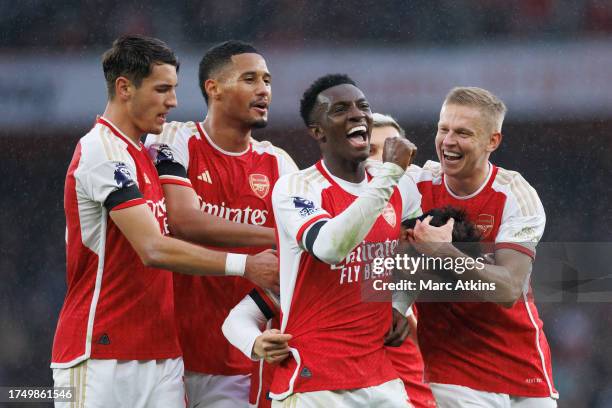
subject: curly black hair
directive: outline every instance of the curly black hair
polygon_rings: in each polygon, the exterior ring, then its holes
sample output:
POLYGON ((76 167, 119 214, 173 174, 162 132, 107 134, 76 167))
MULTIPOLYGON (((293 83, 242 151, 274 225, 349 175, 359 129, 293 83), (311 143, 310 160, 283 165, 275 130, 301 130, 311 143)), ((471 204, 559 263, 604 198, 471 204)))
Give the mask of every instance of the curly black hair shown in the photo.
POLYGON ((434 208, 428 211, 421 216, 417 218, 404 221, 403 225, 409 228, 414 228, 417 219, 423 220, 430 215, 433 217, 429 224, 438 227, 446 224, 451 217, 455 220, 452 235, 453 243, 459 243, 462 250, 472 256, 480 256, 482 252, 480 242, 482 237, 480 232, 475 224, 469 220, 466 211, 460 208, 452 206, 446 206, 441 208, 434 208))
POLYGON ((229 40, 216 45, 209 49, 204 55, 200 62, 198 76, 200 89, 207 104, 208 104, 208 96, 204 88, 205 81, 211 78, 215 71, 231 61, 231 56, 247 53, 252 53, 259 54, 258 50, 252 45, 243 41, 233 40, 229 40))
POLYGON ((347 84, 357 86, 354 80, 350 78, 347 74, 328 74, 321 77, 314 81, 304 93, 300 103, 300 114, 306 126, 310 126, 312 122, 311 114, 315 107, 318 95, 322 92, 330 88, 338 85, 347 84))

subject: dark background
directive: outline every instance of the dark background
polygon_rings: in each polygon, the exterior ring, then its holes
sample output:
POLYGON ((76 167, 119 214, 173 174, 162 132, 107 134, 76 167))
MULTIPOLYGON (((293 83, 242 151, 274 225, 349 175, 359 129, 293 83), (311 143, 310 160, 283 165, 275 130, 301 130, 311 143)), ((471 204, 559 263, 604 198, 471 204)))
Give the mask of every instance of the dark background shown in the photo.
MULTIPOLYGON (((236 37, 273 47, 306 47, 312 44, 327 46, 359 43, 427 47, 495 41, 561 41, 579 38, 609 38, 612 33, 612 1, 499 0, 351 2, 285 1, 190 2, 176 5, 160 1, 148 2, 146 8, 135 2, 91 1, 24 1, 16 5, 0 2, 0 58, 18 58, 23 51, 65 52, 77 59, 80 52, 107 49, 114 37, 125 32, 144 33, 202 50, 204 44, 236 37)), ((56 321, 65 293, 65 264, 63 192, 64 175, 77 140, 88 131, 82 117, 60 128, 39 126, 35 117, 30 123, 0 129, 1 206, 0 227, 0 385, 44 386, 52 384, 49 358, 56 321)), ((599 118, 552 117, 542 120, 507 117, 502 146, 491 160, 501 167, 520 171, 538 192, 547 212, 545 242, 612 242, 611 180, 612 166, 612 112, 599 118)), ((608 286, 609 301, 583 302, 572 296, 562 296, 560 301, 540 303, 539 310, 552 349, 554 381, 560 393, 559 407, 612 407, 612 287, 608 286)), ((269 140, 286 150, 302 169, 318 159, 317 148, 298 122, 275 128, 273 110, 270 128, 256 131, 255 138, 269 140)), ((435 119, 406 119, 400 115, 396 117, 419 148, 417 165, 434 158, 435 119)), ((598 276, 612 274, 609 264, 598 276)))

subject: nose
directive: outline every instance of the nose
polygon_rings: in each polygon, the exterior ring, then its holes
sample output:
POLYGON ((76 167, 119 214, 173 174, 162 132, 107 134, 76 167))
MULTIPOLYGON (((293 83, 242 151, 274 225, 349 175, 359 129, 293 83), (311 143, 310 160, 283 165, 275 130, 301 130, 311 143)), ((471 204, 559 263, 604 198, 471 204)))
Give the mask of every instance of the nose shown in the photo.
POLYGON ((269 97, 271 93, 271 85, 262 79, 260 79, 257 83, 256 91, 255 91, 257 96, 269 97))
POLYGON ((365 119, 366 115, 364 111, 360 109, 359 108, 356 104, 351 104, 348 113, 348 119, 352 121, 361 121, 364 117, 365 119))
POLYGON ((178 101, 175 88, 171 91, 170 92, 168 97, 166 100, 166 106, 169 108, 173 108, 177 107, 178 103, 178 101))
POLYGON ((452 131, 448 131, 444 136, 442 141, 442 145, 447 146, 451 146, 456 144, 456 134, 451 130, 452 131))

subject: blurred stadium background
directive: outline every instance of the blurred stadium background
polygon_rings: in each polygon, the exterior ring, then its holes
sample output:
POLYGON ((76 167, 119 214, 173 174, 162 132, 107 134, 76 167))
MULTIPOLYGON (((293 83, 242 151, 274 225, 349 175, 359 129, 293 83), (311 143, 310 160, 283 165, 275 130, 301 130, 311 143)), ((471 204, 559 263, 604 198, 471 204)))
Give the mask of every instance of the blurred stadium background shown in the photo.
POLYGON ((214 42, 235 38, 253 42, 265 56, 273 76, 273 97, 269 126, 255 134, 258 139, 268 139, 287 150, 302 168, 317 160, 316 145, 308 140, 298 114, 299 97, 309 83, 323 73, 345 72, 354 77, 369 98, 374 110, 395 115, 419 148, 418 165, 434 157, 433 140, 439 106, 447 91, 454 85, 477 85, 491 90, 505 100, 509 108, 502 147, 492 158, 500 166, 520 171, 538 191, 549 217, 541 253, 549 248, 555 261, 538 268, 533 277, 534 281, 556 282, 558 290, 544 291, 538 305, 552 349, 555 383, 561 395, 560 407, 612 407, 612 246, 611 176, 612 140, 612 0, 407 0, 343 2, 316 0, 204 1, 180 3, 153 0, 144 5, 134 1, 23 0, 17 3, 0 1, 0 127, 2 182, 0 222, 0 385, 52 385, 48 363, 57 316, 65 294, 63 192, 64 175, 75 145, 105 107, 105 91, 99 55, 122 33, 140 33, 159 37, 173 47, 181 60, 179 106, 171 115, 171 120, 202 120, 206 110, 197 86, 197 64, 204 51, 214 42))

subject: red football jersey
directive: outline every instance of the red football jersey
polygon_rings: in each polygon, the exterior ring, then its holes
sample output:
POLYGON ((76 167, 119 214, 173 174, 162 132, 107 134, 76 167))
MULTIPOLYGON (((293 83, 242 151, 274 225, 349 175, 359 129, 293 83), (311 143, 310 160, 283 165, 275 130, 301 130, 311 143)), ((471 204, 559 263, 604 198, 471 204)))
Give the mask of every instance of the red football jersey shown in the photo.
MULTIPOLYGON (((237 222, 271 227, 275 226, 271 202, 271 191, 279 176, 298 170, 295 164, 285 152, 267 142, 252 141, 246 151, 238 153, 224 151, 214 144, 199 122, 171 122, 165 126, 161 135, 149 135, 145 143, 157 166, 162 184, 171 183, 193 187, 198 197, 201 210, 237 222), (178 173, 175 166, 180 165, 178 173)), ((224 338, 221 327, 229 312, 254 286, 242 277, 201 277, 176 275, 174 282, 175 305, 179 336, 186 370, 213 375, 226 375, 249 374, 252 362, 244 356, 224 338)), ((223 248, 224 251, 254 254, 264 248, 223 248)))
POLYGON ((106 119, 102 117, 91 131, 80 140, 76 148, 66 176, 64 200, 67 228, 67 293, 59 318, 53 346, 51 367, 56 368, 70 367, 89 358, 101 359, 142 360, 173 358, 181 356, 175 325, 171 272, 145 267, 127 240, 110 218, 106 208, 111 195, 115 201, 111 209, 115 210, 146 203, 155 216, 163 234, 167 232, 166 213, 162 188, 155 168, 142 144, 135 144, 106 119))
MULTIPOLYGON (((419 317, 418 336, 422 354, 425 362, 425 379, 429 382, 462 385, 478 390, 527 397, 559 397, 553 385, 550 351, 529 285, 527 280, 522 297, 511 309, 487 302, 452 302, 438 303, 422 302, 418 304, 419 317)), ((447 186, 439 163, 428 161, 422 169, 412 165, 408 172, 417 184, 422 197, 422 208, 424 212, 434 208, 450 205, 465 209, 471 221, 477 225, 483 236, 483 241, 494 243, 495 248, 511 248, 534 258, 536 245, 543 234, 545 219, 544 209, 536 192, 519 173, 499 168, 491 164, 488 177, 480 188, 470 196, 458 197, 447 186)))
POLYGON ((387 356, 392 363, 404 385, 411 402, 415 408, 429 408, 436 407, 435 399, 430 388, 424 381, 423 375, 424 373, 424 363, 418 347, 409 336, 400 347, 386 347, 387 356))
MULTIPOLYGON (((271 400, 268 395, 275 371, 277 365, 266 363, 264 359, 252 363, 251 379, 251 383, 249 395, 249 402, 250 406, 260 408, 271 408, 271 400)), ((280 329, 280 313, 278 300, 271 298, 267 292, 256 287, 250 294, 251 297, 255 302, 263 314, 268 320, 266 329, 280 329)))
POLYGON ((367 180, 360 184, 349 183, 331 176, 321 161, 314 166, 280 179, 273 192, 273 202, 278 231, 281 289, 282 332, 290 333, 293 337, 290 342, 292 356, 283 362, 276 368, 270 394, 273 399, 283 399, 295 392, 362 388, 381 384, 398 377, 384 350, 384 337, 391 324, 392 312, 390 301, 368 302, 363 299, 370 294, 373 279, 387 279, 388 275, 374 275, 370 263, 374 257, 390 257, 398 243, 401 221, 416 211, 396 188, 385 211, 380 215, 364 240, 338 265, 329 265, 319 261, 304 249, 303 234, 317 220, 334 217, 346 209, 367 186, 367 180))

